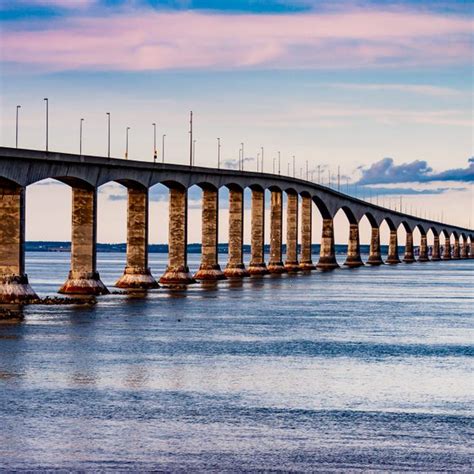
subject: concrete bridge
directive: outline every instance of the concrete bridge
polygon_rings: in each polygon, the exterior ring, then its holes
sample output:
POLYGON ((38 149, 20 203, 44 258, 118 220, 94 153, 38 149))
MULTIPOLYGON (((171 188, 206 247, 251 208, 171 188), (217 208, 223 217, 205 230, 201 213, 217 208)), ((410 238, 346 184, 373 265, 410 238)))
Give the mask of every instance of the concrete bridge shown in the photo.
POLYGON ((427 231, 431 230, 434 237, 431 260, 474 258, 474 230, 449 225, 413 216, 378 206, 308 181, 273 174, 145 162, 0 147, 0 303, 29 300, 36 297, 25 273, 25 190, 27 186, 47 178, 54 178, 72 187, 72 234, 71 265, 68 278, 59 291, 68 294, 104 294, 109 292, 100 279, 96 262, 97 188, 107 182, 119 182, 128 189, 127 262, 123 275, 115 285, 121 288, 155 288, 159 286, 148 266, 148 189, 160 182, 169 188, 169 259, 167 269, 158 281, 164 286, 185 285, 200 280, 213 280, 316 269, 330 270, 338 267, 335 254, 333 217, 342 208, 350 223, 346 266, 353 267, 364 265, 360 257, 359 222, 366 215, 372 228, 368 265, 399 264, 397 229, 402 224, 406 231, 404 263, 415 262, 412 231, 418 227, 421 237, 418 262, 428 261, 427 231), (190 274, 187 263, 187 189, 195 184, 202 188, 202 258, 200 268, 194 276, 190 274), (224 186, 229 189, 229 245, 227 266, 222 271, 218 262, 218 191, 224 186), (251 188, 251 260, 247 269, 243 262, 243 190, 251 188), (313 265, 311 252, 312 234, 312 204, 317 206, 322 219, 322 231, 319 261, 313 265), (270 261, 264 262, 264 232, 265 190, 271 190, 270 215, 270 261), (382 261, 379 228, 384 220, 391 230, 387 260, 382 261), (286 261, 282 260, 283 191, 287 196, 287 212, 286 261), (445 237, 444 254, 440 255, 440 235, 445 237), (450 237, 454 235, 454 247, 450 245, 450 237))

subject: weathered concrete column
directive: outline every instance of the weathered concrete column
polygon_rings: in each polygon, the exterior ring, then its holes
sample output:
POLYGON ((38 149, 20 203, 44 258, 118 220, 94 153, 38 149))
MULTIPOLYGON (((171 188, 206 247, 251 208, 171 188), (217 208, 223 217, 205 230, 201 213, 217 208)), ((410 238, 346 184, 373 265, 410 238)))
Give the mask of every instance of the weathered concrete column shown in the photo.
POLYGON ((211 188, 204 188, 202 195, 202 240, 201 261, 200 268, 193 277, 198 280, 221 280, 226 278, 220 267, 218 260, 218 193, 217 189, 211 188))
POLYGON ((243 202, 243 190, 236 188, 231 188, 229 191, 229 237, 228 248, 229 256, 227 265, 224 271, 225 277, 245 277, 249 275, 243 262, 243 215, 244 211, 243 202))
POLYGON ((389 244, 388 254, 386 262, 388 264, 396 264, 400 263, 400 261, 398 251, 398 241, 397 230, 395 229, 390 229, 390 233, 389 244))
POLYGON ((17 303, 28 302, 37 297, 35 293, 29 284, 27 275, 25 273, 25 256, 24 252, 25 230, 25 189, 19 186, 12 184, 0 183, 0 303, 17 303))
POLYGON ((287 193, 287 228, 286 251, 285 269, 289 272, 296 272, 300 270, 298 259, 298 194, 291 192, 287 193))
POLYGON ((369 253, 369 257, 367 263, 371 265, 381 265, 384 263, 381 257, 380 238, 380 228, 377 226, 373 226, 371 230, 371 237, 369 253))
POLYGON ((414 254, 413 239, 413 235, 411 231, 407 231, 406 234, 405 252, 403 260, 406 263, 411 263, 415 262, 414 254))
POLYGON ((311 196, 303 195, 301 199, 301 249, 300 270, 307 271, 315 269, 315 266, 312 261, 312 201, 311 196))
POLYGON ((151 274, 150 268, 148 266, 148 203, 148 190, 145 188, 128 188, 127 219, 127 258, 125 271, 121 278, 115 283, 118 288, 145 289, 158 288, 158 284, 151 274))
POLYGON ((323 218, 322 229, 322 234, 320 248, 320 255, 319 260, 316 267, 322 270, 330 270, 339 267, 338 263, 337 263, 335 254, 334 235, 334 224, 332 218, 323 218))
POLYGON ((455 236, 453 249, 452 258, 453 259, 460 259, 460 248, 459 237, 457 236, 455 236))
POLYGON ((433 261, 437 261, 441 260, 440 253, 440 240, 438 235, 434 235, 433 245, 432 250, 431 260, 433 261))
POLYGON ((285 273, 286 271, 282 261, 282 211, 283 207, 282 198, 282 192, 275 190, 271 192, 271 204, 270 227, 270 260, 268 264, 268 269, 270 273, 285 273))
POLYGON ((174 187, 169 189, 169 231, 168 244, 169 248, 168 265, 166 271, 160 279, 160 283, 166 286, 179 286, 194 283, 195 281, 190 272, 187 263, 187 189, 179 187, 174 187))
POLYGON ((359 227, 357 223, 353 224, 351 222, 349 230, 349 237, 347 251, 347 256, 344 265, 352 268, 359 267, 364 265, 361 259, 360 250, 359 227))
POLYGON ((471 240, 469 248, 469 258, 474 258, 474 240, 471 236, 471 240))
POLYGON ((468 244, 466 238, 463 238, 463 243, 461 247, 461 258, 463 259, 467 259, 469 256, 469 252, 468 254, 469 249, 468 244))
POLYGON ((251 259, 248 269, 249 275, 264 275, 269 273, 264 260, 264 233, 265 211, 265 193, 263 189, 252 189, 251 206, 251 259))
POLYGON ((444 248, 442 258, 444 260, 450 260, 451 258, 451 246, 450 239, 448 236, 445 240, 444 248))
POLYGON ((418 261, 423 262, 429 261, 428 255, 428 251, 427 238, 426 234, 422 234, 421 236, 419 252, 419 256, 418 261))
POLYGON ((107 294, 108 290, 102 282, 96 267, 96 240, 97 218, 97 190, 89 187, 72 187, 72 227, 71 250, 71 267, 68 278, 64 285, 59 289, 59 293, 70 294, 85 294, 92 295, 107 294))

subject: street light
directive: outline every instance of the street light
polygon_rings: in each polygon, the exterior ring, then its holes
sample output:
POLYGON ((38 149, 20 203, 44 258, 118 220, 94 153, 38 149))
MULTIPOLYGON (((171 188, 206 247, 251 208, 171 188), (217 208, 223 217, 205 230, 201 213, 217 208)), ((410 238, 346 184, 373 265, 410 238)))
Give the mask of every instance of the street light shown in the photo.
POLYGON ((154 151, 153 158, 155 163, 156 163, 157 157, 157 149, 156 145, 157 140, 156 131, 156 123, 152 123, 152 125, 154 129, 154 151))
POLYGON ((195 161, 196 145, 196 139, 194 139, 192 143, 192 162, 193 166, 195 165, 195 161))
POLYGON ((79 152, 80 156, 82 156, 82 152, 83 134, 83 126, 84 118, 81 118, 80 121, 80 133, 79 148, 79 152))
POLYGON ((257 153, 257 158, 256 162, 257 166, 257 172, 259 171, 259 167, 260 153, 257 153))
POLYGON ((281 173, 281 153, 282 152, 278 151, 278 175, 282 174, 281 173))
POLYGON ((21 105, 17 105, 16 108, 16 144, 16 148, 18 148, 19 127, 19 110, 21 107, 21 105))
POLYGON ((295 178, 295 156, 294 154, 292 158, 293 160, 293 178, 295 178))
POLYGON ((221 147, 220 138, 217 138, 217 159, 218 169, 220 169, 220 157, 221 147))
POLYGON ((110 158, 110 113, 108 112, 105 114, 107 115, 108 125, 108 158, 110 158))
POLYGON ((264 170, 264 148, 262 145, 261 150, 261 172, 265 171, 264 170))
POLYGON ((163 134, 162 137, 162 163, 164 163, 165 159, 165 140, 166 134, 163 134))
POLYGON ((129 133, 130 127, 126 127, 126 144, 125 159, 128 159, 129 143, 129 133))
POLYGON ((242 149, 242 156, 241 167, 241 171, 245 170, 244 169, 244 161, 245 157, 244 150, 244 144, 242 141, 241 145, 242 149))
POLYGON ((49 132, 49 100, 48 98, 44 98, 45 103, 46 107, 46 147, 46 151, 48 151, 49 145, 49 136, 48 138, 49 132))

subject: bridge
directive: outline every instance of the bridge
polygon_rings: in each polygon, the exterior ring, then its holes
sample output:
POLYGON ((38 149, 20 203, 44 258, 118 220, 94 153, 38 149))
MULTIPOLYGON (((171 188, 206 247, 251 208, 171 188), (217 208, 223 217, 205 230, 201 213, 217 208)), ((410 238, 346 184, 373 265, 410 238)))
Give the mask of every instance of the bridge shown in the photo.
POLYGON ((0 303, 28 301, 37 297, 25 272, 25 188, 48 177, 58 180, 72 187, 72 230, 71 263, 68 277, 58 292, 66 294, 107 294, 108 290, 100 279, 96 263, 97 191, 99 186, 111 182, 118 182, 127 188, 128 195, 126 268, 115 286, 120 288, 143 289, 190 284, 198 280, 213 280, 298 271, 331 270, 338 267, 335 254, 333 217, 342 208, 350 224, 346 265, 354 268, 365 264, 360 257, 359 222, 365 215, 372 226, 368 265, 400 264, 397 229, 402 224, 407 232, 403 262, 414 263, 413 231, 418 227, 421 237, 418 262, 429 261, 427 232, 431 230, 434 237, 431 260, 474 258, 474 231, 398 212, 305 180, 265 173, 136 161, 13 148, 0 147, 0 303), (158 182, 169 188, 169 255, 167 269, 158 281, 153 277, 148 264, 148 215, 149 189, 158 182), (200 267, 195 275, 190 274, 187 262, 187 192, 193 184, 202 188, 202 254, 200 267), (229 228, 228 261, 223 271, 218 263, 218 192, 223 186, 229 189, 229 228), (251 189, 251 259, 247 269, 243 263, 244 188, 251 189), (322 231, 319 260, 315 265, 312 260, 312 204, 318 208, 322 221, 322 231), (264 262, 264 244, 265 189, 270 191, 270 259, 264 262), (380 245, 380 226, 385 220, 390 230, 388 257, 383 262, 380 245), (282 260, 283 193, 287 194, 287 212, 286 261, 282 260), (440 235, 446 239, 442 256, 440 253, 440 235), (453 248, 450 243, 451 236, 455 236, 453 248))

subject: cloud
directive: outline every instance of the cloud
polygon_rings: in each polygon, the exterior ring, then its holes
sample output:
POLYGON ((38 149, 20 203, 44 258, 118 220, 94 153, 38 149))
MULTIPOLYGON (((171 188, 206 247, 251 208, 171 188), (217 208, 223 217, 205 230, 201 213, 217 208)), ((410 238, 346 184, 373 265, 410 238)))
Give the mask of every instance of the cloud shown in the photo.
MULTIPOLYGON (((356 190, 359 197, 364 196, 366 200, 370 196, 373 203, 376 196, 389 196, 412 195, 438 195, 446 192, 459 191, 465 191, 465 188, 455 188, 447 187, 427 189, 421 189, 398 187, 378 187, 362 186, 356 190)), ((353 192, 349 193, 353 195, 353 192)))
POLYGON ((2 34, 2 61, 11 64, 26 64, 39 70, 51 71, 74 70, 112 70, 139 71, 173 69, 295 68, 310 69, 421 66, 448 64, 469 64, 472 50, 470 19, 459 15, 446 15, 402 9, 394 10, 371 9, 346 11, 287 14, 229 14, 188 11, 156 11, 149 9, 130 9, 89 17, 79 15, 60 20, 54 19, 42 24, 12 22, 5 24, 2 34))
MULTIPOLYGON (((223 167, 226 168, 233 169, 237 169, 239 166, 239 159, 229 159, 223 161, 223 167)), ((252 157, 245 157, 243 161, 245 162, 243 163, 250 162, 254 162, 256 158, 252 157)))
POLYGON ((368 167, 361 167, 362 176, 357 184, 378 184, 418 182, 423 183, 439 181, 451 181, 470 182, 474 181, 474 158, 469 158, 467 168, 459 168, 447 170, 439 173, 433 173, 433 171, 426 161, 418 160, 400 165, 395 165, 393 159, 387 157, 375 163, 368 167))
POLYGON ((340 83, 329 84, 330 87, 341 89, 368 91, 393 91, 397 92, 418 94, 441 97, 448 96, 453 96, 463 94, 460 91, 452 88, 436 86, 425 84, 398 84, 390 83, 386 84, 382 83, 362 84, 340 83))
POLYGON ((69 9, 84 8, 92 6, 97 4, 97 0, 15 0, 16 5, 34 6, 47 7, 52 7, 69 9))

